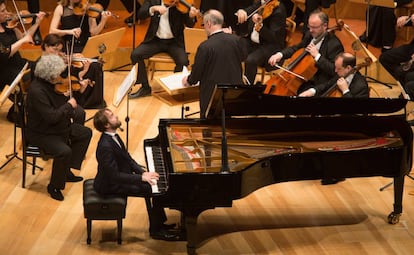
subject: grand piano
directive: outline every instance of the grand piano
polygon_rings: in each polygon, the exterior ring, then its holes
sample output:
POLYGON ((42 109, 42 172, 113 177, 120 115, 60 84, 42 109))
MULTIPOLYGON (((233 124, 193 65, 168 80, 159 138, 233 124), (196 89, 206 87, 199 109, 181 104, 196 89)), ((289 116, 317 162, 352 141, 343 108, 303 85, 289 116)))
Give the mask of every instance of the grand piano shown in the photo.
POLYGON ((183 223, 187 234, 187 253, 195 254, 197 246, 197 216, 205 210, 217 207, 231 207, 233 200, 240 199, 262 187, 276 183, 303 180, 315 180, 327 178, 345 178, 379 176, 388 177, 393 181, 394 195, 394 209, 388 216, 388 223, 393 224, 397 223, 402 212, 402 202, 404 179, 411 169, 412 161, 412 131, 405 119, 404 109, 407 100, 398 98, 393 99, 375 98, 364 99, 330 98, 306 98, 286 97, 263 94, 263 86, 226 85, 217 85, 209 104, 205 119, 161 119, 159 123, 159 133, 156 138, 144 140, 144 147, 148 169, 160 173, 161 178, 153 188, 153 192, 165 207, 181 211, 183 223))

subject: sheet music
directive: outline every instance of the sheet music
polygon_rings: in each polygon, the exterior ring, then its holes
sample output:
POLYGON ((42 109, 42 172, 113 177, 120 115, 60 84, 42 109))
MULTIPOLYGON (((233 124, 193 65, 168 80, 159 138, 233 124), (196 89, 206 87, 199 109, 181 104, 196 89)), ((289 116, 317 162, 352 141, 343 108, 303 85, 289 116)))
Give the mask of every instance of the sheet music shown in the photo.
POLYGON ((28 62, 26 62, 22 69, 18 74, 13 81, 10 86, 7 86, 7 84, 1 93, 0 100, 0 106, 4 104, 4 103, 7 99, 14 91, 23 77, 25 71, 28 67, 28 62))
POLYGON ((123 98, 128 92, 132 85, 135 84, 136 79, 137 75, 137 64, 133 66, 131 70, 125 78, 119 87, 115 95, 115 97, 113 101, 113 104, 116 108, 119 105, 123 98))
POLYGON ((170 90, 176 90, 185 88, 182 83, 182 79, 190 74, 190 73, 186 67, 184 65, 182 72, 178 72, 168 76, 160 78, 161 82, 170 90))

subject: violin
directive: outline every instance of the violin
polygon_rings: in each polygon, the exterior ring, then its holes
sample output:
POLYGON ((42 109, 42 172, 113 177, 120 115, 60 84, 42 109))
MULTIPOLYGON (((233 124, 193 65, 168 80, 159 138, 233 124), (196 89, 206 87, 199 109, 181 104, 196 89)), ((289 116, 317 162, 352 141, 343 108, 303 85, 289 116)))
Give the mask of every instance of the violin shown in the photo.
POLYGON ((193 0, 165 0, 164 3, 164 5, 168 7, 175 6, 180 12, 185 14, 189 12, 193 4, 193 0))
MULTIPOLYGON (((100 15, 105 11, 102 5, 98 3, 90 4, 86 4, 87 0, 83 0, 78 3, 74 4, 73 11, 75 15, 81 16, 85 14, 86 13, 89 17, 96 18, 100 15)), ((119 18, 119 16, 112 13, 113 12, 108 12, 112 15, 111 16, 117 19, 119 18)))
MULTIPOLYGON (((266 82, 266 87, 263 93, 267 94, 283 96, 297 96, 297 91, 303 82, 307 81, 313 77, 316 74, 317 70, 314 59, 305 49, 306 48, 301 48, 294 53, 291 58, 290 62, 286 68, 277 65, 275 65, 283 71, 276 76, 274 76, 267 81, 266 82)), ((313 41, 315 45, 321 41, 327 34, 332 32, 336 30, 341 30, 344 24, 343 22, 337 22, 339 23, 335 26, 327 29, 327 31, 313 41)))
MULTIPOLYGON (((20 22, 20 19, 23 23, 24 24, 31 24, 33 20, 37 15, 36 13, 30 13, 30 12, 26 10, 23 10, 18 13, 20 14, 14 14, 7 18, 6 20, 7 24, 6 27, 10 29, 16 28, 17 26, 20 22)), ((47 12, 45 16, 47 17, 50 15, 47 12)))
MULTIPOLYGON (((335 83, 331 85, 327 91, 320 96, 322 97, 342 97, 342 91, 338 89, 336 82, 335 80, 335 83)), ((347 78, 349 75, 354 74, 360 70, 361 68, 369 66, 372 62, 371 58, 367 57, 364 62, 360 63, 353 67, 352 68, 343 78, 347 78)))
POLYGON ((81 87, 80 81, 75 76, 71 76, 70 79, 70 80, 67 78, 59 77, 57 81, 54 83, 55 87, 54 88, 56 93, 60 94, 64 94, 68 92, 69 91, 80 91, 81 87))

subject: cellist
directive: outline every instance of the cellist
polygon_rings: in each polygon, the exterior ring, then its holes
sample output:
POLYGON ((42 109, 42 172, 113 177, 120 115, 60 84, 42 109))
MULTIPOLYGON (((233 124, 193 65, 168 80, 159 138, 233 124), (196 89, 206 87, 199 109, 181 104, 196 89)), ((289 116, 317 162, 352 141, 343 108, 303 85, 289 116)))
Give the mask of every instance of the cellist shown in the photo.
POLYGON ((328 15, 320 10, 316 10, 309 15, 308 25, 309 31, 307 31, 300 43, 290 47, 286 48, 281 51, 276 53, 270 57, 268 61, 270 65, 274 66, 283 60, 288 59, 298 50, 304 48, 313 58, 314 62, 308 64, 314 65, 317 67, 317 71, 314 76, 300 86, 297 92, 299 94, 314 84, 319 84, 327 81, 335 75, 334 61, 336 56, 345 50, 340 40, 333 34, 327 32, 329 19, 328 15), (319 41, 316 45, 313 43, 315 40, 319 41), (320 41, 319 38, 323 38, 320 41))
POLYGON ((344 52, 338 55, 335 60, 335 70, 336 74, 333 78, 326 82, 318 84, 313 87, 308 89, 300 94, 298 95, 303 97, 318 96, 325 96, 346 97, 369 97, 369 91, 367 82, 365 78, 357 69, 356 62, 356 58, 353 54, 344 52))

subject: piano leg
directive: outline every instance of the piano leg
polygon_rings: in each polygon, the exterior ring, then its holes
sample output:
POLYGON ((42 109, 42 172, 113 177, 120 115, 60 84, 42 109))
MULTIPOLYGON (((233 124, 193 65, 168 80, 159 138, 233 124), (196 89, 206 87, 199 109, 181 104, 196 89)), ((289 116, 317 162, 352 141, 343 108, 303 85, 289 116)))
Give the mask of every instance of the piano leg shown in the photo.
POLYGON ((403 191, 404 181, 405 175, 397 177, 394 177, 394 210, 388 216, 388 223, 391 224, 395 224, 399 222, 399 219, 402 212, 402 205, 403 191))
POLYGON ((196 249, 198 244, 197 223, 197 219, 199 214, 206 209, 191 209, 184 211, 182 217, 184 218, 185 228, 187 240, 187 254, 191 255, 195 255, 196 253, 196 249))

